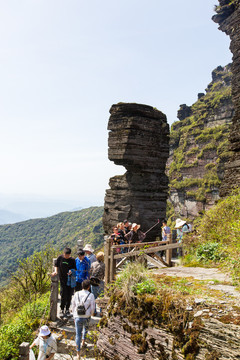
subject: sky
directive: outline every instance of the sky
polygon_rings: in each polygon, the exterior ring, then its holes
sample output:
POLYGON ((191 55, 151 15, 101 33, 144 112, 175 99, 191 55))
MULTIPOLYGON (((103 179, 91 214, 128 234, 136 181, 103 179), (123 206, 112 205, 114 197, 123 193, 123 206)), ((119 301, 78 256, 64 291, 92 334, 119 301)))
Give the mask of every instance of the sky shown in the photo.
POLYGON ((10 201, 48 201, 63 202, 80 207, 103 205, 105 191, 110 177, 124 173, 125 169, 110 162, 107 155, 107 147, 109 110, 112 104, 120 102, 134 102, 153 106, 165 113, 170 124, 177 120, 176 116, 180 104, 192 105, 197 99, 197 94, 204 91, 211 79, 211 71, 219 65, 223 66, 231 62, 232 55, 229 49, 229 39, 211 19, 217 0, 170 0, 87 0, 0 0, 0 116, 1 120, 0 143, 0 162, 1 166, 0 187, 0 208, 6 207, 10 201))

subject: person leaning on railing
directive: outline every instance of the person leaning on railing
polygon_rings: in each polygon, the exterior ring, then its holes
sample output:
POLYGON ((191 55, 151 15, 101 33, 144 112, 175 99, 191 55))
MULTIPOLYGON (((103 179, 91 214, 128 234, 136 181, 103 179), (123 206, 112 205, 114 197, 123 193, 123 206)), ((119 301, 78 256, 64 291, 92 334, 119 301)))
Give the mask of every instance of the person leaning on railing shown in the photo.
POLYGON ((131 231, 125 235, 125 239, 127 239, 129 243, 134 243, 141 242, 145 239, 146 235, 140 229, 140 225, 133 223, 132 226, 131 231))

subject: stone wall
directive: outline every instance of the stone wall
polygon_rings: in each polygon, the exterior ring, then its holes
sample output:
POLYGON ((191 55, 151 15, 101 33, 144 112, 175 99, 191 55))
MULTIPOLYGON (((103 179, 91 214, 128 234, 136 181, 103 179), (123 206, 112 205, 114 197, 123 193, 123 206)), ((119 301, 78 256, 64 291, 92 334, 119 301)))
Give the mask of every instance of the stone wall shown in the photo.
POLYGON ((212 73, 212 82, 207 86, 206 95, 202 93, 198 94, 198 99, 191 107, 185 104, 181 105, 178 114, 179 121, 175 122, 172 126, 170 136, 170 154, 167 165, 170 182, 170 195, 169 199, 173 208, 176 217, 182 217, 192 219, 197 216, 201 212, 209 209, 219 198, 219 191, 224 173, 224 165, 230 155, 227 142, 229 131, 229 126, 233 118, 234 110, 231 94, 231 64, 224 67, 218 66, 212 73))
MULTIPOLYGON (((124 166, 128 171, 123 175, 111 178, 109 183, 110 189, 106 190, 103 221, 104 230, 109 235, 112 231, 112 227, 127 218, 131 223, 135 222, 141 225, 141 229, 145 231, 156 223, 159 219, 164 219, 166 212, 166 203, 168 187, 168 180, 165 174, 165 167, 169 152, 169 127, 167 123, 166 116, 161 112, 150 106, 132 103, 119 103, 111 107, 110 112, 111 115, 108 124, 109 136, 108 143, 109 147, 108 154, 109 159, 118 165, 124 166)), ((149 233, 149 238, 153 238, 160 234, 160 226, 156 226, 154 230, 149 233)))
POLYGON ((232 85, 232 97, 235 110, 235 114, 233 119, 229 137, 230 143, 230 148, 233 152, 233 154, 229 161, 225 166, 225 173, 221 188, 221 195, 224 196, 229 195, 234 188, 240 186, 240 25, 240 0, 220 0, 219 5, 216 9, 217 15, 213 15, 213 20, 220 25, 219 29, 229 35, 231 40, 230 49, 233 55, 233 61, 232 70, 233 74, 232 85))

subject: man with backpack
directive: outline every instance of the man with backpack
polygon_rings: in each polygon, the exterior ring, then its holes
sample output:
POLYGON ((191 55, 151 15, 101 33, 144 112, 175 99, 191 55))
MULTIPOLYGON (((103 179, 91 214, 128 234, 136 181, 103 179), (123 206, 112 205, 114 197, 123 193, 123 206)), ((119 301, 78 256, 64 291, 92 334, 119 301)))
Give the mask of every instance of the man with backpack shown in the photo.
POLYGON ((75 292, 74 296, 72 300, 72 306, 73 316, 75 321, 76 335, 76 341, 77 359, 80 359, 80 349, 85 346, 85 341, 88 330, 89 323, 91 315, 93 315, 95 310, 95 300, 94 296, 90 291, 90 281, 85 279, 82 283, 82 290, 75 292), (82 339, 82 344, 81 342, 82 339))

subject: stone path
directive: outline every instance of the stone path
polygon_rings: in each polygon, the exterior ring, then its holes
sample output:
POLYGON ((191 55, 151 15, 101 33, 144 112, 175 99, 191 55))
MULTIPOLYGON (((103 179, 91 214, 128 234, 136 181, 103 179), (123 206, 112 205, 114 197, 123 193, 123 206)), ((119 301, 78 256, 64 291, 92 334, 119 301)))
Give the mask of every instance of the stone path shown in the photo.
POLYGON ((168 276, 172 276, 188 278, 193 278, 198 280, 202 280, 209 281, 208 285, 209 289, 218 290, 224 293, 233 297, 240 303, 240 292, 236 290, 236 288, 232 285, 232 281, 231 277, 227 274, 223 273, 216 268, 212 268, 190 267, 177 266, 169 268, 163 268, 155 270, 154 271, 155 274, 164 274, 168 276), (217 285, 214 281, 218 281, 217 285))
MULTIPOLYGON (((58 313, 57 311, 58 320, 55 322, 51 322, 50 326, 57 340, 58 347, 58 351, 55 355, 54 359, 59 360, 74 360, 76 356, 75 330, 74 320, 72 317, 68 318, 60 319, 60 300, 59 298, 58 307, 58 313)), ((90 322, 89 329, 89 333, 90 337, 86 341, 86 347, 81 350, 81 359, 94 360, 95 358, 94 354, 95 352, 93 339, 91 339, 91 331, 95 330, 100 318, 99 316, 92 316, 90 322)))
POLYGON ((189 267, 178 266, 174 266, 176 267, 158 269, 158 270, 154 271, 154 273, 159 274, 165 274, 169 276, 186 277, 192 277, 199 280, 218 280, 219 282, 223 282, 232 283, 232 281, 229 275, 220 272, 218 269, 214 268, 189 267))

